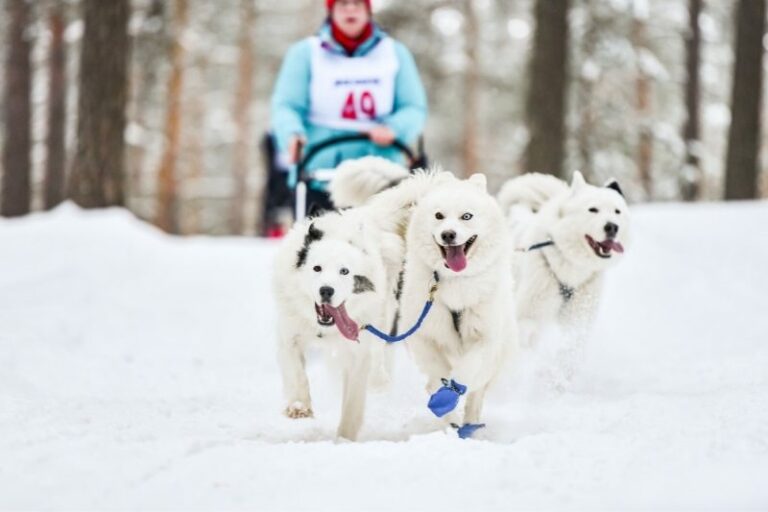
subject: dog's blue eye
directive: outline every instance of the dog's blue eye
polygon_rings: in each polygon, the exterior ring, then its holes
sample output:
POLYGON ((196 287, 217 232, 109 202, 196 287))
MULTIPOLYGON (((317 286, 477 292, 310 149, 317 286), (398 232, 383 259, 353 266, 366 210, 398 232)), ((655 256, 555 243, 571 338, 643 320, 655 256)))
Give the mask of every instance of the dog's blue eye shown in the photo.
POLYGON ((444 219, 444 215, 442 213, 438 212, 435 214, 435 218, 438 220, 442 220, 444 219))
POLYGON ((349 271, 347 268, 341 268, 340 270, 340 274, 342 275, 346 275, 350 272, 349 271))
POLYGON ((322 271, 322 267, 320 266, 314 266, 313 269, 315 272, 320 272, 322 271))
POLYGON ((592 207, 593 208, 589 208, 589 212, 596 213, 600 212, 599 211, 598 208, 592 207))
POLYGON ((471 219, 474 216, 470 213, 466 213, 461 216, 461 219, 466 221, 471 219))

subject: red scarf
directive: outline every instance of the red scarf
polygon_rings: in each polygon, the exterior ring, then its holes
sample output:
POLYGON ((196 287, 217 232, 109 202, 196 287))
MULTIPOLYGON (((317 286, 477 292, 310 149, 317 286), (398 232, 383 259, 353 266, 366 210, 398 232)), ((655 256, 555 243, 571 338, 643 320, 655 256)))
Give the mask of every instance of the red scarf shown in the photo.
POLYGON ((331 32, 333 39, 339 43, 344 48, 348 55, 352 55, 358 47, 368 39, 373 34, 373 27, 371 22, 369 22, 358 37, 353 38, 348 36, 341 31, 333 21, 331 21, 331 32))

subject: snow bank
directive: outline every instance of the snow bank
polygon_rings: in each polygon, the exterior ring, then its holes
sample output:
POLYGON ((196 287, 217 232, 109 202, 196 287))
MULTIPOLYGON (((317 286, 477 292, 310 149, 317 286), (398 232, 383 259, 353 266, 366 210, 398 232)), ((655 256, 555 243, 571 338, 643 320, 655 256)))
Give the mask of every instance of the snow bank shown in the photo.
POLYGON ((480 440, 461 441, 428 415, 422 378, 400 348, 394 387, 372 397, 360 443, 336 443, 333 438, 338 411, 337 386, 317 359, 309 362, 316 419, 291 421, 281 416, 280 378, 274 355, 273 310, 269 289, 272 243, 258 240, 167 237, 121 210, 83 211, 66 204, 53 212, 0 223, 0 509, 255 509, 379 510, 384 509, 674 508, 766 508, 768 500, 768 318, 764 290, 768 284, 768 203, 639 206, 634 209, 634 242, 623 265, 611 271, 594 333, 573 362, 576 372, 565 392, 554 391, 546 375, 560 364, 546 355, 526 353, 517 370, 488 397, 485 419, 488 425, 480 440))

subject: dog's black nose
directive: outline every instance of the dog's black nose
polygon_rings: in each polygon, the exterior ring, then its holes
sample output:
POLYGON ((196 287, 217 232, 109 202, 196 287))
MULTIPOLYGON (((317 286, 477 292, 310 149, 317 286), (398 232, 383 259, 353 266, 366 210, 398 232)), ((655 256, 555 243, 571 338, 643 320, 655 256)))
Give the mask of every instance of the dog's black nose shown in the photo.
POLYGON ((447 244, 451 244, 455 243, 456 237, 456 232, 452 230, 448 230, 441 233, 441 238, 443 242, 447 244))
POLYGON ((616 223, 609 222, 605 224, 604 229, 606 236, 610 238, 614 238, 617 234, 619 229, 619 227, 616 223))
POLYGON ((328 286, 322 286, 319 290, 322 302, 326 303, 330 302, 335 290, 332 287, 328 286))

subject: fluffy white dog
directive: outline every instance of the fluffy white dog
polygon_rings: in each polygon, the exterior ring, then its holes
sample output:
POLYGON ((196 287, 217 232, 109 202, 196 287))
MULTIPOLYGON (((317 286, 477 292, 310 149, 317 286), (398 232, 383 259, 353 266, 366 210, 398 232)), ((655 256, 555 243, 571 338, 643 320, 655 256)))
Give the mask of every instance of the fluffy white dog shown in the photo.
POLYGON ((529 346, 547 326, 558 325, 582 329, 590 325, 595 313, 601 289, 601 279, 605 270, 622 258, 628 238, 629 224, 629 211, 621 190, 614 179, 602 187, 587 184, 581 174, 576 170, 570 185, 552 176, 532 173, 510 180, 504 184, 498 195, 499 202, 508 217, 514 244, 519 249, 512 258, 515 277, 518 321, 520 325, 522 343, 529 346))
POLYGON ((487 193, 485 175, 476 174, 464 181, 453 179, 434 185, 414 206, 407 229, 406 256, 400 314, 404 328, 415 323, 427 298, 428 289, 437 281, 437 287, 432 308, 419 330, 406 342, 418 366, 428 377, 427 390, 431 395, 429 406, 435 415, 447 418, 462 429, 471 428, 479 421, 485 393, 497 374, 509 350, 516 345, 512 273, 509 264, 510 245, 503 214, 496 201, 487 193), (467 394, 463 410, 457 407, 461 395, 467 394))
MULTIPOLYGON (((323 348, 341 370, 343 383, 341 415, 337 435, 354 441, 362 424, 372 353, 380 343, 359 328, 364 324, 384 325, 389 321, 385 304, 389 295, 385 254, 391 254, 392 248, 385 248, 386 238, 380 237, 375 225, 359 210, 338 213, 327 213, 315 219, 308 219, 296 225, 284 240, 276 256, 273 286, 279 316, 278 327, 278 357, 282 373, 286 403, 285 414, 292 418, 313 416, 308 381, 305 369, 305 351, 311 343, 323 348)), ((395 253, 399 251, 395 240, 395 253)))

